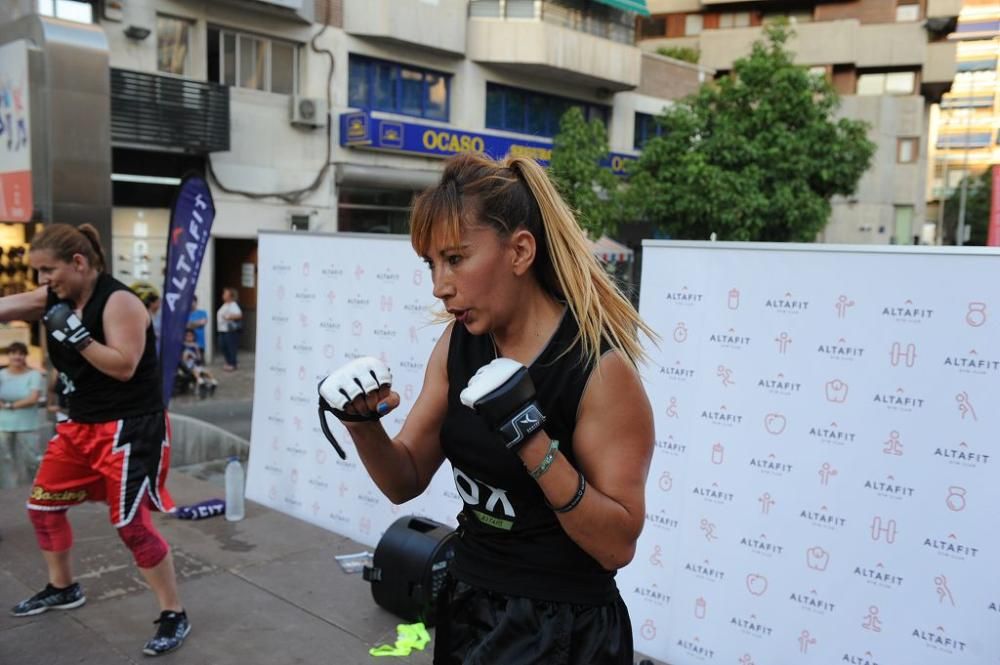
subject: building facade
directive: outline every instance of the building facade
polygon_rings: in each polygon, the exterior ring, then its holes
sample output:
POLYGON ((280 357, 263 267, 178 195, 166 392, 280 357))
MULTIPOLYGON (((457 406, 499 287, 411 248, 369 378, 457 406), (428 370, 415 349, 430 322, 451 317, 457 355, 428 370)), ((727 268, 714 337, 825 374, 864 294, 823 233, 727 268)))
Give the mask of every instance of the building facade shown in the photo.
POLYGON ((935 225, 927 217, 926 188, 930 107, 948 90, 955 73, 955 43, 947 39, 960 9, 960 0, 855 0, 848 2, 807 0, 779 3, 768 0, 748 0, 724 3, 713 0, 651 0, 648 4, 651 15, 640 23, 640 46, 647 51, 682 48, 696 49, 699 63, 725 75, 736 60, 749 54, 753 43, 762 38, 763 25, 776 20, 788 21, 795 33, 788 45, 798 63, 825 74, 842 97, 841 114, 870 124, 869 138, 878 145, 872 164, 851 197, 835 199, 831 219, 819 239, 827 242, 872 244, 934 242, 926 233, 935 225))
POLYGON ((944 207, 940 204, 955 193, 966 176, 976 177, 1000 160, 998 125, 1000 118, 1000 78, 997 73, 1000 56, 1000 4, 995 0, 964 0, 955 32, 949 37, 957 44, 957 72, 950 92, 945 93, 939 105, 932 106, 931 114, 928 167, 928 208, 934 212, 940 233, 944 207))
POLYGON ((634 0, 145 0, 85 2, 79 0, 20 0, 7 19, 35 11, 60 20, 91 21, 104 30, 110 52, 114 273, 124 281, 162 282, 170 201, 181 176, 188 170, 209 172, 217 213, 197 292, 202 308, 215 309, 223 286, 237 287, 252 333, 256 311, 256 234, 261 230, 344 231, 406 233, 408 208, 415 193, 437 179, 445 156, 467 150, 528 155, 546 161, 561 113, 572 105, 607 124, 612 155, 608 168, 621 169, 655 128, 652 118, 672 100, 689 94, 713 75, 709 69, 643 51, 636 43, 635 22, 645 3, 634 0))

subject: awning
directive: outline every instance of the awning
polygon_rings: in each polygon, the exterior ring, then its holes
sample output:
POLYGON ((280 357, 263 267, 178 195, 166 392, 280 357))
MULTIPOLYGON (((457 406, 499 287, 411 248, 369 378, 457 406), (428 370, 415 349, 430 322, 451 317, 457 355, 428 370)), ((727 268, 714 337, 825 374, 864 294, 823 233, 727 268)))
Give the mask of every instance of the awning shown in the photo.
POLYGON ((622 244, 606 236, 603 236, 596 241, 590 241, 592 253, 600 260, 607 263, 622 263, 632 261, 634 254, 633 250, 622 244))
POLYGON ((645 0, 597 0, 595 1, 624 11, 634 12, 648 17, 650 13, 647 8, 645 0))

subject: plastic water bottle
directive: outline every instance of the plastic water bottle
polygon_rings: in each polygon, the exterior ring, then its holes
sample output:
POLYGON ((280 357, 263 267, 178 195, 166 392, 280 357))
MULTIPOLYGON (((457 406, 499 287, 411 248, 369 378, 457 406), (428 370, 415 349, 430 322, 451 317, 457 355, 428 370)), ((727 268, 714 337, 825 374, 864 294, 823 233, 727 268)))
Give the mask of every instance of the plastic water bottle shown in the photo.
POLYGON ((229 458, 225 471, 225 518, 230 521, 238 521, 243 519, 245 514, 244 501, 244 472, 238 457, 234 456, 229 458))

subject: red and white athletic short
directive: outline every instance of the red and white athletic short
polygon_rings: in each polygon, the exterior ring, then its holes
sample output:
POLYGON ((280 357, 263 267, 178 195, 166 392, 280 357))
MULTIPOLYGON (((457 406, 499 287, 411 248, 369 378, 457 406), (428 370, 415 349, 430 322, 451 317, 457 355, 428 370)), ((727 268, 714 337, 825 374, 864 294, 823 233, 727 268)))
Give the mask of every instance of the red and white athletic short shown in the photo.
POLYGON ((27 506, 31 510, 62 510, 85 501, 106 501, 109 505, 111 522, 116 528, 130 524, 146 495, 160 512, 173 512, 174 504, 165 486, 170 460, 169 421, 164 410, 152 413, 103 423, 81 423, 70 420, 57 424, 55 436, 50 440, 34 482, 27 506))

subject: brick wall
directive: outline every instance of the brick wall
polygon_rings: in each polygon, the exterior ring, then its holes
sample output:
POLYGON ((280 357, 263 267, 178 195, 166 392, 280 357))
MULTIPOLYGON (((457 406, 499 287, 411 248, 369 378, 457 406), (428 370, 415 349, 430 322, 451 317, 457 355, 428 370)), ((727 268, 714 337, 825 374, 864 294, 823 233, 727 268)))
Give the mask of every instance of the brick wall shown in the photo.
POLYGON ((642 60, 640 82, 637 91, 642 94, 669 99, 680 99, 696 91, 699 87, 698 70, 693 67, 674 63, 664 58, 644 53, 642 60))

